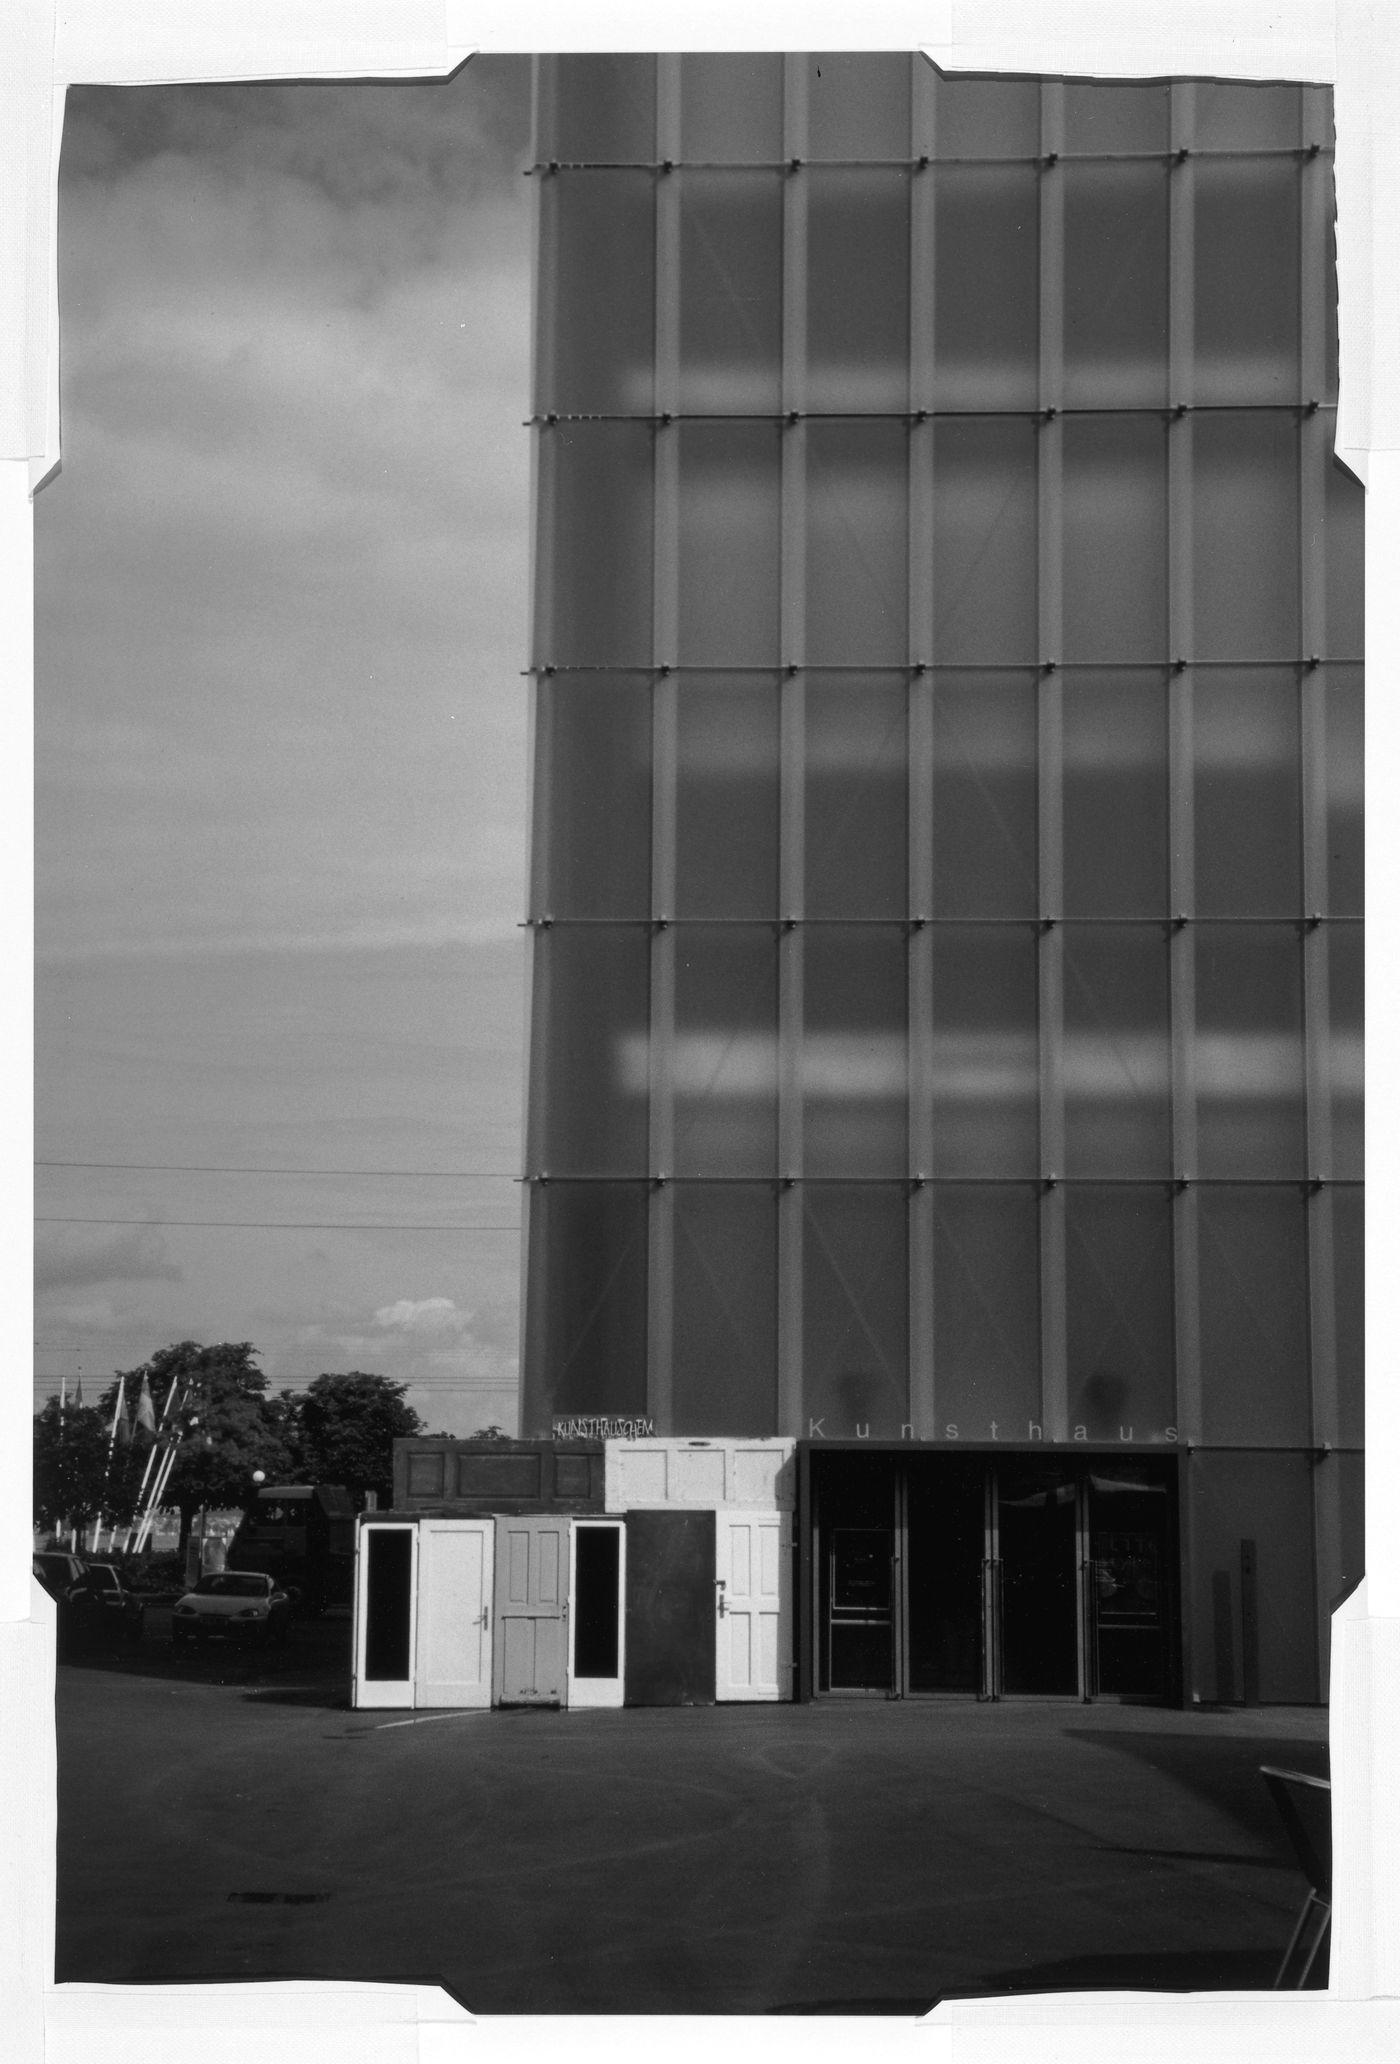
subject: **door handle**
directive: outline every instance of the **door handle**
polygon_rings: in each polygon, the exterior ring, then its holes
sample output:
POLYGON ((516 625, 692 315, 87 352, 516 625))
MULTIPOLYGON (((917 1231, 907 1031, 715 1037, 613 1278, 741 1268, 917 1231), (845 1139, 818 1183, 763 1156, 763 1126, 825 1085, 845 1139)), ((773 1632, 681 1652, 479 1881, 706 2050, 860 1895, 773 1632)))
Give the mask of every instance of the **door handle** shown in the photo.
POLYGON ((716 1579, 717 1597, 717 1612, 719 1617, 724 1617, 726 1613, 726 1603, 725 1598, 726 1584, 724 1579, 716 1579))
POLYGON ((480 1623, 485 1631, 489 1631, 489 1607, 483 1607, 480 1623))

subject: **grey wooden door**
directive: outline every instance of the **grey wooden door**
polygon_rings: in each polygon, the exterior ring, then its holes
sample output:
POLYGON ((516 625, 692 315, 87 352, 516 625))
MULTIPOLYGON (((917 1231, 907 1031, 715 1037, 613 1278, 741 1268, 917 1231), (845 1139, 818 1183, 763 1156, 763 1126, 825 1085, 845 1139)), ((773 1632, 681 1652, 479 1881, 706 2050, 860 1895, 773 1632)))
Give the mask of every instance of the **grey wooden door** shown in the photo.
POLYGON ((561 1705, 566 1702, 568 1517, 547 1514, 496 1516, 495 1573, 495 1632, 493 1646, 493 1701, 505 1705, 538 1704, 561 1705))

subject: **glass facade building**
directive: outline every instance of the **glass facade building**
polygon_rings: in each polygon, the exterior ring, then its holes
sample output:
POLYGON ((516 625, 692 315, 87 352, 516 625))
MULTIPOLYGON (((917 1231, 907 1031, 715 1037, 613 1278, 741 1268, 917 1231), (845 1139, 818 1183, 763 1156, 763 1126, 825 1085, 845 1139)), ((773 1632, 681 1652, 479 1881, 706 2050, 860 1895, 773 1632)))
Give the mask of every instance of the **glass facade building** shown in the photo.
POLYGON ((1330 93, 1319 87, 943 78, 920 57, 832 56, 565 57, 538 60, 532 936, 523 1432, 579 1415, 645 1416, 659 1433, 946 1449, 1170 1455, 1186 1689, 1318 1697, 1329 1600, 1359 1572, 1361 1472, 1362 490, 1333 457, 1337 371, 1330 93))

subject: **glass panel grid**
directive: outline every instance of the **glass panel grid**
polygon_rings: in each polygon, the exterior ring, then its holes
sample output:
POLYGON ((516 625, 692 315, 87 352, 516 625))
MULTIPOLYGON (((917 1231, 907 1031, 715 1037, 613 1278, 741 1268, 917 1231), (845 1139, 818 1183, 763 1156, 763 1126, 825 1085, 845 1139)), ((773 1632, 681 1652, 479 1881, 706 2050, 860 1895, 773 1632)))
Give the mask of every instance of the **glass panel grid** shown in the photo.
MULTIPOLYGON (((1302 292, 1299 260, 1301 143, 1302 102, 1295 88, 1088 86, 943 79, 920 61, 712 59, 712 80, 679 66, 685 149, 731 162, 678 172, 679 408, 768 420, 678 424, 678 532, 658 528, 658 579, 677 578, 679 632, 674 771, 677 915, 748 923, 677 927, 676 1031, 666 1073, 690 1198, 731 1190, 725 1225, 778 1208, 777 1162, 777 964, 785 956, 799 1097, 798 1240, 774 1245, 773 1300, 796 1265, 804 1271, 804 1404, 851 1405, 811 1336, 820 1311, 873 1330, 907 1383, 908 1239, 917 1225, 948 1269, 955 1220, 988 1284, 1010 1231, 1064 1216, 1065 1259, 1036 1235, 1037 1269, 1064 1267, 1070 1423, 1174 1424, 1173 1357, 1196 1354, 1193 1316, 1171 1307, 1176 1272, 1199 1315, 1207 1400, 1230 1324, 1213 1239, 1238 1202, 1241 1225, 1288 1220, 1309 1176, 1360 1171, 1360 929, 1338 924, 1322 942, 1328 1057, 1304 1094, 1301 677, 1323 659, 1325 866, 1308 859, 1323 913, 1360 914, 1360 489, 1328 459, 1321 608, 1298 600, 1299 518, 1319 503, 1309 469, 1327 438, 1299 441, 1302 292), (931 177, 936 281, 915 392, 946 414, 910 438, 910 183, 931 177), (818 1252, 856 1253, 860 1209, 907 1245, 897 1310, 876 1314, 818 1252), (1168 222, 1186 192, 1191 222, 1185 393, 1167 390, 1168 222), (932 1096, 933 1217, 910 1206, 909 1068, 932 1096), (732 1047, 709 1092, 690 1098, 684 1056, 696 1039, 732 1047), (1064 1167, 1042 1166, 1041 1092, 1064 1096, 1064 1167), (1333 1168, 1309 1168, 1305 1108, 1322 1083, 1333 1168), (752 83, 751 148, 720 100, 752 83), (780 395, 784 219, 787 239, 789 387, 780 395), (802 863, 778 898, 778 825, 802 863), (910 451, 931 519, 910 525, 910 451), (1053 440, 1064 484, 1047 503, 1043 456, 1053 440), (1202 159, 1179 178, 1169 153, 1183 134, 1202 159), (929 108, 935 171, 912 170, 929 108), (1196 1182, 1173 1235, 1171 1177, 1196 1182), (909 796, 927 810, 909 872, 909 796), (741 963, 755 973, 753 1023, 739 995, 741 963), (929 928, 915 957, 906 948, 905 914, 929 928), (928 767, 913 778, 910 737, 927 738, 928 767), (1046 439, 1046 397, 1070 409, 1046 439), (911 1017, 909 971, 931 989, 911 1017)), ((651 422, 543 425, 537 653, 548 664, 598 670, 591 737, 562 680, 541 682, 539 797, 557 791, 536 841, 535 894, 583 920, 627 915, 646 898, 645 678, 616 672, 652 658, 651 422)), ((648 929, 589 924, 606 1008, 583 995, 588 947, 540 938, 531 1148, 600 1176, 640 1172, 645 1158, 648 929), (584 1101, 641 1083, 640 1114, 562 1118, 564 1079, 584 1101)), ((597 244, 601 199, 572 197, 561 178, 546 206, 542 310, 580 335, 570 364, 540 354, 543 406, 577 397, 645 417, 652 403, 646 256, 614 295, 559 239, 597 244)), ((935 1288, 932 1417, 944 1420, 978 1315, 935 1288)), ((625 68, 599 74, 598 153, 645 140, 625 68)), ((1045 1342, 1004 1356, 996 1383, 1030 1412, 1045 1342)), ((650 180, 600 172, 614 183, 620 243, 645 241, 623 224, 650 180)), ((685 1239, 677 1204, 673 1325, 680 1329, 685 1239)), ((1230 1415, 1227 1387, 1208 1405, 1218 1432, 1230 1415)))

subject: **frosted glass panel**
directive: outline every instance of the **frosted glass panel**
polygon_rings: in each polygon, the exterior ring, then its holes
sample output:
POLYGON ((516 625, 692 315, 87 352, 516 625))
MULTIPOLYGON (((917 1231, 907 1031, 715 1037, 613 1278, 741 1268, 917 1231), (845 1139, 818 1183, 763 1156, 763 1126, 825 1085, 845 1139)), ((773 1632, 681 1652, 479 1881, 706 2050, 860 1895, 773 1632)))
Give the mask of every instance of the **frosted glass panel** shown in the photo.
POLYGON ((673 427, 669 434, 679 438, 679 657, 682 664, 761 666, 779 661, 780 433, 773 423, 692 422, 673 427))
POLYGON ((939 159, 1034 156, 1040 147, 1040 92, 1035 80, 972 77, 957 74, 945 75, 932 68, 936 148, 939 159))
POLYGON ((1200 1170, 1205 1175, 1272 1177, 1299 1176, 1305 1172, 1302 1048, 1301 945, 1294 925, 1224 925, 1199 926, 1195 938, 1197 1022, 1195 1054, 1200 1170))
POLYGON ((1167 660, 1166 435, 1161 418, 1101 416, 1067 420, 1063 435, 1063 545, 1064 659, 1074 662, 1167 660))
POLYGON ((1168 170, 1164 163, 1127 164, 1064 164, 1064 396, 1071 407, 1151 406, 1166 399, 1168 170))
POLYGON ((940 169, 934 196, 937 291, 935 303, 935 401, 940 408, 1030 407, 1037 400, 1039 176, 1034 168, 1002 165, 959 165, 940 169))
POLYGON ((1345 924, 1328 927, 1328 978, 1330 1029, 1330 1072, 1332 1087, 1332 1173, 1339 1178, 1361 1179, 1364 1173, 1364 938, 1361 926, 1345 924))
POLYGON ((683 918, 774 917, 778 915, 778 783, 779 689, 773 676, 688 675, 677 683, 676 864, 676 914, 683 918))
POLYGON ((1202 403, 1277 402, 1299 398, 1299 172, 1293 158, 1202 159, 1195 172, 1195 398, 1202 403))
POLYGON ((688 161, 775 162, 782 158, 783 60, 780 54, 688 53, 681 61, 681 123, 682 157, 688 161))
POLYGON ((939 1175, 1033 1175, 1039 1170, 1038 987, 1036 934, 1030 926, 938 925, 932 935, 932 1049, 928 1068, 933 1110, 933 1169, 939 1175))
POLYGON ((809 174, 807 200, 807 407, 817 411, 905 410, 908 406, 909 304, 909 173, 905 170, 816 167, 809 174))
POLYGON ((643 1174, 647 1166, 647 1100, 649 937, 646 928, 596 925, 579 930, 560 925, 536 934, 535 953, 530 1167, 554 1176, 643 1174))
POLYGON ((907 653, 907 428, 900 422, 813 421, 807 429, 807 660, 813 664, 862 666, 904 663, 907 653))
POLYGON ((1171 1165, 1168 941, 1164 926, 1067 925, 1063 928, 1064 1092, 1067 1172, 1072 1176, 1167 1174, 1171 1165))
POLYGON ((1339 1188, 1329 1194, 1329 1203, 1333 1216, 1334 1287, 1336 1323, 1339 1440, 1344 1444, 1360 1446, 1364 1439, 1364 1192, 1358 1188, 1339 1188))
POLYGON ((678 926, 675 939, 675 1040, 672 1057, 675 1172, 684 1175, 773 1175, 776 1171, 776 1049, 777 959, 776 932, 766 927, 688 926, 678 926))
POLYGON ((1311 1428, 1305 1201, 1297 1186, 1204 1187, 1198 1197, 1201 1361, 1205 1441, 1224 1445, 1301 1446, 1309 1444, 1311 1428))
POLYGON ((1071 153, 1165 152, 1169 144, 1170 88, 1164 83, 1154 82, 1141 85, 1070 81, 1064 87, 1065 149, 1071 153))
POLYGON ((1241 1543, 1251 1541, 1255 1548, 1258 1693, 1262 1703, 1313 1703, 1326 1691, 1319 1683, 1314 1600, 1316 1577, 1314 1554, 1316 1465, 1311 1455, 1236 1452, 1194 1454, 1183 1484, 1189 1497, 1195 1624, 1210 1633, 1193 1648, 1193 1674, 1203 1699, 1237 1703, 1243 1693, 1240 1583, 1241 1543))
POLYGON ((907 690, 904 676, 849 676, 810 675, 805 691, 805 830, 806 908, 808 917, 890 918, 904 915, 907 907, 907 690))
POLYGON ((1037 685, 1032 675, 981 673, 972 675, 940 674, 933 678, 933 853, 932 914, 947 918, 1031 916, 1037 914, 1037 685))
POLYGON ((650 161, 655 155, 655 58, 648 55, 572 54, 564 57, 543 57, 540 61, 540 156, 544 162, 650 161))
POLYGON ((776 1195, 771 1185, 677 1184, 674 1199, 674 1318, 672 1348, 672 1424, 676 1435, 712 1436, 720 1429, 732 1436, 763 1438, 778 1433, 776 1361, 776 1195))
POLYGON ((1175 1424, 1172 1204, 1165 1187, 1086 1185, 1066 1192, 1066 1285, 1069 1418, 1072 1430, 1082 1427, 1090 1440, 1147 1443, 1175 1424))
POLYGON ((1196 902, 1202 915, 1278 916, 1300 911, 1302 902, 1301 849, 1300 718, 1296 669, 1208 670, 1199 671, 1194 680, 1193 734, 1195 773, 1196 902))
POLYGON ((988 1439, 995 1421, 998 1439, 1028 1439, 1030 1426, 1041 1425, 1039 1202, 1031 1186, 978 1184, 963 1186, 940 1185, 935 1189, 933 1267, 935 1433, 940 1438, 988 1439))
POLYGON ((1035 425, 1025 421, 974 420, 963 423, 944 419, 934 426, 934 657, 942 663, 1012 665, 1037 659, 1037 491, 1035 425))
POLYGON ((1164 916, 1168 907, 1167 688, 1161 672, 1065 673, 1062 683, 1064 909, 1070 917, 1164 916))
POLYGON ((804 1191, 803 1296, 804 1420, 820 1419, 825 1437, 852 1439, 864 1428, 871 1439, 897 1439, 908 1416, 907 1303, 908 1277, 907 1192, 903 1184, 821 1184, 804 1191))
POLYGON ((1364 517, 1365 491, 1353 474, 1327 451, 1324 442, 1319 456, 1325 470, 1327 636, 1323 655, 1342 660, 1358 660, 1365 654, 1364 619, 1364 517))
POLYGON ((700 413, 776 412, 781 398, 782 174, 764 172, 731 172, 688 169, 675 175, 680 181, 680 250, 679 397, 682 410, 700 413))
POLYGON ((1333 913, 1357 916, 1364 911, 1364 767, 1363 674, 1360 666, 1329 667, 1326 679, 1326 739, 1328 906, 1333 913))
POLYGON ((652 660, 652 430, 649 424, 609 422, 562 424, 541 429, 539 446, 544 510, 537 577, 536 656, 540 662, 560 665, 647 666, 652 660))
POLYGON ((647 1191, 641 1184, 553 1183, 530 1192, 529 1297, 531 1319, 522 1422, 526 1432, 548 1432, 553 1415, 641 1413, 646 1403, 647 1191))
POLYGON ((1201 82, 1196 89, 1196 147, 1204 151, 1226 150, 1235 151, 1294 148, 1301 142, 1301 91, 1296 85, 1260 85, 1237 82, 1201 82))
POLYGON ((1297 427, 1290 415, 1220 413, 1195 416, 1193 429, 1195 462, 1194 559, 1196 656, 1205 659, 1281 660, 1296 656, 1298 644, 1298 580, 1297 427))
POLYGON ((653 407, 655 180, 649 171, 561 172, 540 181, 541 234, 540 409, 567 413, 649 413, 653 407))
POLYGON ((896 1174, 907 1170, 907 979, 904 928, 809 925, 804 930, 802 1075, 804 1167, 809 1176, 896 1174))
POLYGON ((644 918, 650 914, 651 830, 651 680, 649 675, 605 676, 572 674, 540 680, 536 779, 534 912, 559 918, 644 918))
POLYGON ((808 152, 814 160, 907 159, 910 147, 910 74, 914 59, 906 53, 817 53, 797 62, 805 63, 808 116, 808 152))

